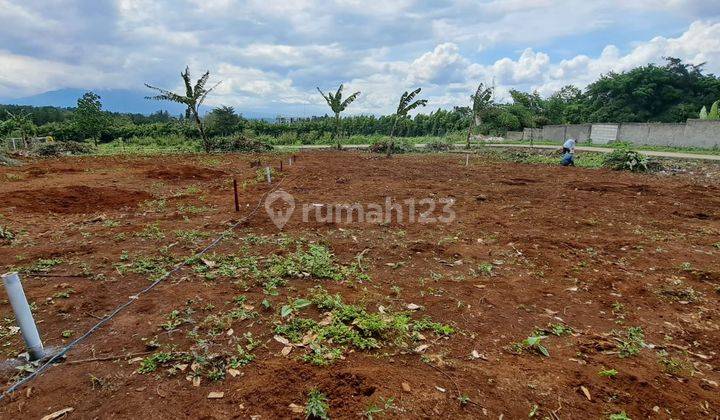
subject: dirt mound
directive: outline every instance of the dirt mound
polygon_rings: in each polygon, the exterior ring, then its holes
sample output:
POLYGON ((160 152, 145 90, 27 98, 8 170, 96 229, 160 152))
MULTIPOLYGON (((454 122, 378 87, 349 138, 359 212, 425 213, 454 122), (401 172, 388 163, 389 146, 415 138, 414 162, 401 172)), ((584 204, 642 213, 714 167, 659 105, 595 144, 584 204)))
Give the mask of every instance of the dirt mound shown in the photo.
POLYGON ((227 174, 223 171, 213 169, 190 166, 176 166, 159 169, 153 169, 146 172, 145 175, 148 178, 167 180, 212 180, 227 174))
POLYGON ((100 210, 117 209, 136 206, 138 202, 152 198, 151 194, 141 191, 132 191, 109 187, 69 186, 71 187, 53 188, 41 190, 23 190, 10 193, 4 201, 5 207, 14 207, 19 210, 36 213, 59 213, 63 214, 92 213, 100 210))

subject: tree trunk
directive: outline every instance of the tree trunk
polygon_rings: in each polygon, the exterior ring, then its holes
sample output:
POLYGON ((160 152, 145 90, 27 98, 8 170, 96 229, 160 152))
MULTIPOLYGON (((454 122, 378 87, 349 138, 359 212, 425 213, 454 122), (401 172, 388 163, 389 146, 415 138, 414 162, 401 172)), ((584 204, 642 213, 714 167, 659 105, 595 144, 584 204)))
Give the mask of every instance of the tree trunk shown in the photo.
POLYGON ((388 158, 391 157, 391 153, 394 146, 394 135, 397 123, 398 118, 396 114, 393 126, 391 130, 390 137, 386 146, 387 150, 386 151, 386 155, 388 158))
POLYGON ((468 128, 466 144, 466 149, 470 149, 470 142, 472 131, 474 127, 474 120, 473 118, 470 122, 469 128, 468 128))
POLYGON ((192 108, 192 113, 194 118, 203 142, 203 147, 206 153, 210 153, 211 150, 209 140, 204 130, 202 122, 196 109, 192 108))
POLYGON ((340 130, 341 126, 340 114, 336 112, 335 119, 336 126, 335 131, 336 135, 335 133, 336 146, 337 150, 341 150, 340 130))

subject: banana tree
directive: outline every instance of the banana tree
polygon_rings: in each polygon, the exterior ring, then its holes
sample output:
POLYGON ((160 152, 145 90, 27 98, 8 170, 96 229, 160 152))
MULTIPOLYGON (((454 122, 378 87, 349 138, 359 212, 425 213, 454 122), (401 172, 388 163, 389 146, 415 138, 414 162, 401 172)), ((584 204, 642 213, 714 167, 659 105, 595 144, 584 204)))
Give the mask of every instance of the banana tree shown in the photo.
POLYGON ((492 104, 493 88, 484 86, 483 83, 480 83, 475 94, 471 96, 473 103, 471 113, 471 119, 468 130, 466 148, 470 149, 470 142, 473 129, 482 123, 482 112, 492 104))
POLYGON ((396 111, 394 120, 386 150, 387 157, 390 157, 392 152, 394 149, 394 136, 398 121, 403 118, 406 118, 409 112, 416 108, 426 106, 428 101, 425 99, 421 99, 413 101, 417 95, 421 92, 421 88, 418 88, 411 92, 405 91, 400 99, 398 107, 396 111))
POLYGON ((17 131, 20 135, 24 148, 29 147, 29 138, 36 133, 37 128, 32 119, 30 113, 20 111, 18 114, 14 114, 9 111, 5 111, 8 115, 7 125, 6 127, 7 131, 17 131))
POLYGON ((205 100, 208 94, 220 84, 220 81, 208 90, 205 86, 210 76, 209 70, 192 86, 191 77, 189 71, 189 67, 186 67, 185 71, 180 74, 186 89, 185 95, 177 94, 167 90, 146 84, 145 86, 161 93, 159 95, 146 97, 146 99, 168 101, 182 104, 187 106, 187 111, 194 120, 201 136, 205 152, 211 152, 211 144, 205 131, 204 126, 199 113, 199 108, 205 100))
POLYGON ((337 149, 341 149, 340 132, 341 124, 340 113, 344 111, 351 103, 355 101, 360 94, 360 92, 356 92, 348 97, 344 100, 342 99, 343 85, 342 83, 335 94, 328 92, 328 94, 323 93, 318 86, 317 91, 321 94, 335 115, 335 131, 332 138, 336 140, 336 145, 337 149))

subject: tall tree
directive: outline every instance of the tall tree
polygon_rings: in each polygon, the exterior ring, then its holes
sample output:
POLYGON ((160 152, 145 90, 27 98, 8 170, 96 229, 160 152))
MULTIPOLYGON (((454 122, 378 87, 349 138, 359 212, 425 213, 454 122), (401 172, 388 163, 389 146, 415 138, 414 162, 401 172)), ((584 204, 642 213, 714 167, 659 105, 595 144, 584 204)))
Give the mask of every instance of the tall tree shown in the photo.
POLYGON ((392 152, 395 147, 394 137, 398 122, 398 121, 407 117, 409 112, 416 108, 426 106, 428 101, 425 99, 414 100, 417 95, 421 92, 421 88, 418 88, 411 92, 405 91, 401 96, 394 118, 392 129, 390 133, 390 138, 387 145, 387 156, 390 157, 392 152))
POLYGON ((80 133, 87 139, 92 139, 96 147, 101 133, 107 126, 109 121, 102 109, 101 98, 93 92, 87 92, 77 100, 77 108, 74 114, 74 119, 80 133))
POLYGON ((200 119, 199 108, 205 100, 208 94, 220 84, 220 81, 208 90, 205 86, 210 76, 209 70, 193 85, 189 71, 189 67, 186 67, 185 71, 181 73, 181 77, 184 83, 186 90, 185 95, 177 94, 167 90, 146 84, 145 86, 161 93, 159 95, 146 97, 145 99, 169 101, 186 105, 187 109, 186 113, 194 120, 203 142, 203 147, 206 152, 210 152, 212 148, 210 141, 207 135, 201 117, 200 119))
POLYGON ((234 108, 230 106, 222 106, 212 110, 208 115, 206 119, 206 123, 208 127, 208 131, 212 133, 224 136, 227 136, 238 130, 238 126, 241 120, 240 116, 236 114, 234 108))
POLYGON ((473 102, 471 113, 471 118, 467 134, 467 141, 466 148, 470 149, 470 142, 473 129, 481 124, 482 124, 482 113, 492 104, 493 92, 493 87, 485 87, 483 83, 480 83, 474 95, 470 96, 473 102))
POLYGON ((337 149, 341 149, 340 133, 341 123, 340 113, 344 111, 360 94, 360 92, 356 92, 343 100, 342 96, 343 88, 343 84, 341 84, 335 94, 333 94, 329 91, 327 95, 321 91, 319 87, 317 87, 318 92, 321 94, 335 115, 335 129, 333 137, 336 141, 337 149))

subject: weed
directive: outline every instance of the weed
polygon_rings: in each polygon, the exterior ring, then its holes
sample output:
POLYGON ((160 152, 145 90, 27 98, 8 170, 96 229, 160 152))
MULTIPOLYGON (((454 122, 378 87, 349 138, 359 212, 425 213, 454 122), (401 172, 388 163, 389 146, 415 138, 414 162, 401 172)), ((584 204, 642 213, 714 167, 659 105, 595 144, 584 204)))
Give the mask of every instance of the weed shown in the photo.
POLYGON ((145 239, 160 240, 165 238, 165 234, 160 228, 157 224, 147 225, 147 227, 141 231, 135 233, 135 236, 145 239))
POLYGON ((109 228, 114 228, 119 226, 120 224, 120 223, 111 219, 107 219, 103 222, 103 226, 109 228))
POLYGON ((467 405, 471 401, 470 397, 464 394, 457 396, 458 401, 459 401, 461 406, 463 406, 467 405))
POLYGON ((666 281, 656 292, 660 297, 666 300, 685 303, 693 303, 702 299, 702 294, 694 290, 692 286, 685 286, 683 281, 677 278, 673 278, 666 281))
POLYGON ((145 373, 150 373, 156 371, 160 364, 170 362, 173 358, 173 354, 166 352, 158 352, 149 356, 142 360, 138 369, 138 373, 144 374, 145 373))
POLYGON ((617 376, 618 372, 617 370, 613 369, 608 369, 602 368, 598 373, 599 376, 609 378, 613 378, 617 376))
POLYGON ((692 363, 680 359, 674 358, 669 357, 669 354, 665 351, 659 351, 659 361, 665 373, 676 376, 691 376, 694 370, 692 363))
POLYGON ((195 230, 177 230, 174 232, 177 238, 190 243, 195 243, 201 239, 204 239, 210 236, 206 233, 195 230))
POLYGON ((619 355, 621 358, 625 358, 637 355, 645 345, 644 340, 644 333, 641 327, 629 327, 624 334, 619 333, 615 333, 618 344, 616 345, 619 351, 619 355))
POLYGON ((12 231, 7 228, 0 226, 0 240, 9 241, 11 241, 15 239, 15 235, 12 231))
POLYGON ((48 272, 54 267, 63 263, 62 259, 55 258, 53 259, 40 259, 35 262, 32 266, 27 269, 27 271, 34 272, 48 272))
POLYGON ((614 414, 612 414, 607 418, 610 420, 631 420, 631 419, 623 410, 622 412, 614 414))
POLYGON ((305 409, 306 419, 316 419, 329 420, 329 406, 326 395, 316 389, 312 389, 308 394, 308 399, 306 403, 305 409))
POLYGON ((294 312, 298 311, 312 304, 312 302, 306 299, 296 299, 287 305, 284 305, 281 309, 280 313, 282 318, 286 318, 294 312))
MULTIPOLYGON (((312 337, 312 341, 307 343, 311 351, 304 359, 311 363, 322 365, 331 363, 341 357, 343 351, 349 348, 364 350, 374 349, 391 344, 401 347, 409 347, 408 342, 415 339, 420 331, 433 331, 440 335, 449 335, 455 332, 452 327, 435 322, 428 318, 414 322, 406 313, 369 313, 363 306, 345 304, 339 295, 332 295, 320 287, 315 287, 309 301, 322 311, 327 311, 323 320, 319 322, 311 319, 296 317, 284 324, 276 325, 275 333, 285 337, 292 342, 301 342, 307 337, 312 337)), ((306 302, 302 301, 303 307, 306 302)))
POLYGON ((486 263, 481 263, 478 267, 478 272, 486 276, 492 276, 493 270, 493 266, 491 263, 485 262, 486 263))
POLYGON ((72 330, 64 330, 61 334, 61 335, 63 338, 67 338, 71 337, 74 333, 74 331, 72 330))
POLYGON ((60 299, 58 298, 66 299, 70 298, 70 295, 75 292, 74 291, 73 289, 68 289, 56 293, 53 296, 54 299, 60 299))
POLYGON ((542 336, 531 336, 522 341, 523 342, 513 344, 510 348, 513 353, 520 354, 524 352, 524 351, 529 350, 535 353, 546 357, 550 356, 549 352, 546 347, 542 345, 542 341, 548 337, 540 335, 542 336))

